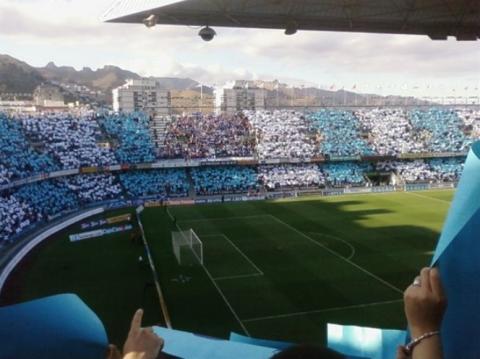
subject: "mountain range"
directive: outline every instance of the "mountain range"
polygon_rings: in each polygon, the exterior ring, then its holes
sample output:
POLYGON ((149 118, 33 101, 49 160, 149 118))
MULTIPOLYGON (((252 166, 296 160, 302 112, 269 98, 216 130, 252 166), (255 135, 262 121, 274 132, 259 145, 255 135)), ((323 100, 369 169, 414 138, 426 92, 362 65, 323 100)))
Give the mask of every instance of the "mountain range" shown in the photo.
MULTIPOLYGON (((138 79, 142 77, 134 72, 122 69, 118 67, 109 65, 103 67, 95 70, 85 66, 81 71, 69 66, 58 66, 51 62, 44 67, 34 67, 22 61, 7 55, 0 55, 0 94, 10 94, 15 93, 32 94, 35 88, 42 83, 49 83, 60 86, 62 90, 68 92, 72 85, 81 86, 85 87, 99 94, 100 99, 108 103, 111 101, 111 90, 124 84, 127 79, 138 79)), ((169 90, 185 91, 186 90, 193 90, 200 84, 196 81, 188 78, 161 77, 157 79, 162 87, 169 90)), ((206 94, 213 94, 213 89, 204 87, 203 90, 206 94)))
MULTIPOLYGON (((20 98, 31 96, 35 88, 42 83, 49 83, 59 87, 68 101, 78 100, 85 103, 95 103, 111 105, 112 101, 112 89, 122 85, 129 79, 138 79, 142 77, 138 74, 115 66, 108 65, 96 70, 86 67, 80 70, 67 66, 58 66, 51 62, 44 67, 34 67, 22 61, 7 55, 0 55, 0 98, 5 98, 7 94, 14 94, 18 98, 21 93, 20 98)), ((267 107, 286 106, 304 106, 379 105, 383 104, 396 105, 401 105, 414 100, 410 97, 390 96, 386 97, 370 94, 360 94, 343 90, 329 91, 316 88, 295 88, 284 88, 279 91, 267 91, 267 107)), ((195 102, 200 98, 200 83, 190 78, 156 77, 162 88, 173 91, 176 96, 186 96, 195 102)), ((212 98, 214 88, 203 86, 203 95, 212 98)), ((415 98, 416 103, 426 103, 415 98)))

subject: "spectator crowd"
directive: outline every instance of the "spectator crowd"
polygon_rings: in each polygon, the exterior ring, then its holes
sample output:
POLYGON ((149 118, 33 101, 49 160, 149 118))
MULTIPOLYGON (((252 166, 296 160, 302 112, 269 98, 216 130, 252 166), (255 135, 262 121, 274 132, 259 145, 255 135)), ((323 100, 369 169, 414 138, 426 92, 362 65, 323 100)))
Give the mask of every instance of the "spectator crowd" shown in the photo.
POLYGON ((175 119, 168 124, 166 138, 160 153, 160 156, 164 158, 183 158, 187 159, 206 158, 233 157, 249 157, 253 155, 255 143, 252 131, 252 127, 247 117, 241 113, 231 117, 225 116, 206 116, 199 114, 188 116, 183 116, 175 119))
POLYGON ((480 134, 480 112, 472 109, 455 110, 441 109, 414 110, 392 109, 360 109, 353 112, 325 110, 304 114, 288 110, 246 112, 231 116, 207 116, 203 115, 183 116, 169 123, 163 148, 155 149, 151 137, 148 118, 141 114, 102 115, 77 117, 65 114, 45 115, 20 115, 10 116, 0 113, 0 186, 13 186, 0 190, 0 242, 7 241, 33 224, 64 212, 102 201, 154 196, 160 198, 185 197, 191 195, 209 195, 290 189, 366 185, 369 172, 393 174, 406 183, 425 182, 452 182, 458 180, 463 169, 464 155, 470 145, 480 134), (157 161, 162 158, 202 159, 202 158, 255 157, 261 162, 256 166, 238 166, 228 165, 195 167, 190 169, 135 169, 133 165, 157 161), (115 172, 100 172, 93 174, 65 174, 53 180, 46 173, 83 167, 116 166, 115 172), (407 154, 422 154, 428 152, 453 152, 460 156, 431 159, 400 160, 397 156, 407 154), (363 163, 353 159, 374 154, 390 157, 377 162, 363 163), (327 157, 344 156, 346 161, 322 162, 322 155, 327 157), (304 159, 317 158, 321 163, 300 163, 304 159), (29 178, 29 184, 14 183, 29 178), (299 163, 285 163, 292 159, 299 163), (128 170, 120 165, 133 167, 128 170))

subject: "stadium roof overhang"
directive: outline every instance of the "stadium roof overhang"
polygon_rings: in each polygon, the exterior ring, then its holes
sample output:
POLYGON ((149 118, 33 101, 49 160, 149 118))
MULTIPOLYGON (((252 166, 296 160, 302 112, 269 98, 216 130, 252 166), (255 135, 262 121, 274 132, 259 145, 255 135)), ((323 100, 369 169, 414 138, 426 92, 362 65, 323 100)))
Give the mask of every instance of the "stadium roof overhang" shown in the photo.
POLYGON ((163 0, 117 0, 104 16, 104 21, 120 23, 143 23, 149 17, 154 19, 155 24, 207 26, 277 29, 354 32, 377 33, 426 35, 435 40, 445 40, 449 36, 453 36, 460 40, 477 40, 480 36, 480 0, 185 0, 181 1, 163 0))

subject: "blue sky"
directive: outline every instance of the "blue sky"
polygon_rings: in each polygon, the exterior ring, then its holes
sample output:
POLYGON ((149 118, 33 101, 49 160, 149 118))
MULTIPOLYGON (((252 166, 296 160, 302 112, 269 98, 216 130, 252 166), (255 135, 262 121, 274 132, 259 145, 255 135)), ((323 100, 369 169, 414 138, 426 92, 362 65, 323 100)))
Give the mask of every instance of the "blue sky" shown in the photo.
POLYGON ((149 30, 141 25, 111 24, 103 23, 101 18, 113 0, 0 0, 0 53, 11 55, 36 66, 43 66, 52 60, 58 65, 69 65, 79 69, 85 66, 96 68, 111 64, 149 76, 167 76, 190 77, 206 84, 220 84, 233 79, 279 79, 290 83, 350 89, 355 85, 359 92, 412 95, 420 97, 431 96, 480 96, 480 47, 478 42, 458 42, 453 39, 436 42, 422 36, 355 34, 302 31, 288 38, 279 30, 250 30, 217 28, 218 37, 210 43, 202 42, 197 35, 198 29, 189 27, 158 26, 149 30))

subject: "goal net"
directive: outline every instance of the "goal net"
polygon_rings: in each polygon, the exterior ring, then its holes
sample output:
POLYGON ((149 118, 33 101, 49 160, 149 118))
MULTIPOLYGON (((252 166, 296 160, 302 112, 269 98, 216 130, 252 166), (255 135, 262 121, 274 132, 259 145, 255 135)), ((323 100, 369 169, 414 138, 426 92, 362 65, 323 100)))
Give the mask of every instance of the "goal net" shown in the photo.
POLYGON ((183 231, 172 232, 172 245, 174 254, 177 260, 180 265, 186 265, 199 264, 203 265, 203 244, 195 232, 191 229, 183 231))

